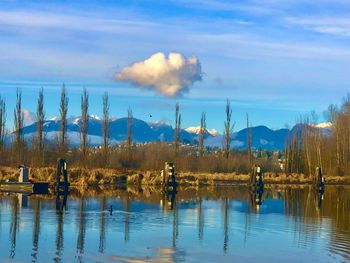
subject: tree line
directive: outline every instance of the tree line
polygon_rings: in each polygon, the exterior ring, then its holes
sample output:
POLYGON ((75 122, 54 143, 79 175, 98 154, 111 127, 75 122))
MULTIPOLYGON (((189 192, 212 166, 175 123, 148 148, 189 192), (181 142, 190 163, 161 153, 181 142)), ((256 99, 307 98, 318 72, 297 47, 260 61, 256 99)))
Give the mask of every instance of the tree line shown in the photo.
POLYGON ((285 158, 285 165, 284 169, 286 173, 302 173, 308 175, 314 175, 316 167, 321 167, 324 173, 328 175, 350 176, 350 95, 348 94, 343 100, 342 104, 338 106, 331 104, 325 112, 325 116, 329 125, 326 129, 317 128, 318 119, 317 115, 312 111, 311 115, 300 119, 299 124, 289 136, 287 140, 284 154, 285 158))
MULTIPOLYGON (((45 106, 44 90, 40 89, 38 94, 36 114, 36 134, 29 139, 23 137, 24 119, 22 105, 22 95, 21 90, 17 88, 16 99, 16 105, 14 111, 14 127, 13 132, 7 132, 6 127, 7 108, 4 98, 0 97, 0 165, 12 165, 25 164, 36 167, 53 166, 58 158, 66 158, 71 165, 86 167, 103 167, 123 169, 139 169, 149 170, 162 169, 165 161, 171 160, 176 162, 179 169, 190 171, 225 172, 248 173, 254 163, 262 165, 269 171, 279 171, 278 158, 272 154, 254 154, 252 147, 252 129, 249 129, 247 140, 247 149, 242 151, 233 150, 231 146, 233 139, 234 122, 232 120, 232 109, 230 101, 226 102, 222 148, 207 148, 204 143, 207 134, 206 123, 206 113, 202 112, 200 118, 200 126, 197 145, 187 145, 181 142, 181 128, 182 116, 180 110, 180 105, 176 102, 175 109, 174 135, 173 143, 159 142, 138 145, 133 142, 133 116, 132 109, 128 108, 127 121, 127 136, 125 142, 114 144, 110 144, 110 102, 108 93, 104 93, 102 97, 102 147, 90 147, 88 141, 89 111, 89 92, 84 88, 81 95, 81 116, 79 120, 80 134, 80 147, 70 147, 67 132, 67 125, 69 98, 66 86, 62 85, 59 105, 60 123, 60 129, 55 138, 48 140, 45 135, 44 127, 45 123, 45 106), (11 138, 10 143, 6 142, 5 138, 11 138)), ((247 114, 247 129, 251 126, 247 114)))

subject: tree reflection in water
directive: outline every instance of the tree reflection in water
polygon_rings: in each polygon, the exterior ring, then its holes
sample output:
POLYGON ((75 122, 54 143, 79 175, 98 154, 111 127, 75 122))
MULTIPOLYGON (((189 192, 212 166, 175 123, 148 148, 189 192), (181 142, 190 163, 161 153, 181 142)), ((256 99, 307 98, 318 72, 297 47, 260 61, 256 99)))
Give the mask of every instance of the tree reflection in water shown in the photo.
MULTIPOLYGON (((0 262, 9 259, 16 260, 25 254, 31 258, 33 262, 40 261, 47 251, 55 251, 52 257, 55 262, 65 262, 72 249, 72 240, 76 240, 76 260, 85 261, 87 256, 97 252, 102 257, 116 255, 115 251, 111 249, 110 241, 120 237, 125 246, 132 248, 135 243, 141 242, 139 232, 144 233, 149 225, 155 240, 151 237, 143 236, 152 243, 143 244, 155 252, 153 256, 146 257, 141 256, 127 257, 125 253, 115 257, 127 262, 134 260, 153 262, 161 259, 167 262, 174 262, 176 257, 184 257, 184 250, 179 249, 189 244, 184 238, 191 238, 191 245, 195 247, 208 244, 213 236, 213 228, 222 230, 219 241, 223 255, 232 256, 234 249, 231 243, 235 240, 235 245, 242 243, 249 246, 250 240, 254 240, 255 230, 267 226, 258 226, 257 215, 262 219, 268 214, 281 215, 285 220, 283 225, 294 237, 296 248, 308 247, 319 244, 319 239, 326 240, 325 247, 329 254, 338 256, 345 260, 350 260, 350 187, 340 186, 327 186, 324 193, 317 192, 310 186, 276 186, 266 186, 263 194, 255 195, 242 186, 220 187, 180 188, 176 195, 166 195, 156 188, 135 189, 129 187, 125 189, 86 189, 82 192, 73 188, 69 196, 70 210, 66 207, 68 196, 30 196, 27 201, 23 196, 0 194, 1 213, 0 218, 0 230, 9 229, 9 232, 0 231, 0 239, 4 247, 4 240, 8 239, 9 254, 5 255, 0 250, 0 262), (53 247, 42 239, 42 233, 53 238, 53 247), (156 242, 158 237, 169 236, 168 244, 161 242, 162 246, 156 242), (108 204, 113 204, 113 214, 107 213, 108 204), (86 247, 85 242, 96 244, 95 249, 91 251, 91 246, 86 247), (90 235, 86 237, 86 231, 90 232, 90 228, 97 229, 90 235), (47 230, 52 224, 56 228, 52 233, 47 230), (240 227, 242 235, 232 228, 240 227), (191 226, 196 233, 194 236, 190 234, 191 226), (106 236, 110 231, 117 232, 106 236), (136 237, 130 241, 131 234, 136 237), (29 236, 29 244, 22 244, 27 241, 29 236), (152 242, 159 245, 154 247, 152 242), (71 231, 64 231, 67 227, 71 231), (70 217, 65 218, 68 212, 70 217)), ((119 241, 118 246, 123 246, 119 241)), ((208 250, 213 249, 209 245, 208 250)))

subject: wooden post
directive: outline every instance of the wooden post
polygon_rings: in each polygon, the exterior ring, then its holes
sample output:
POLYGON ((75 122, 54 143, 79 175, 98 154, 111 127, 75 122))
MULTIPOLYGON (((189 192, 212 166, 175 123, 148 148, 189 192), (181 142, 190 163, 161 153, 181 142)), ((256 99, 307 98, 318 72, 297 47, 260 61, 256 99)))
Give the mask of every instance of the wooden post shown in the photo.
POLYGON ((168 192, 171 188, 171 191, 176 191, 177 184, 176 179, 175 167, 174 163, 170 162, 166 162, 165 164, 165 168, 163 173, 163 183, 164 191, 168 192))
POLYGON ((322 192, 324 191, 325 179, 322 172, 322 168, 320 167, 316 167, 316 173, 315 184, 318 189, 318 191, 322 192))
POLYGON ((19 182, 28 182, 29 180, 29 173, 28 168, 24 165, 20 165, 19 167, 20 169, 19 182))
POLYGON ((65 160, 63 159, 58 159, 57 163, 56 178, 56 191, 58 194, 61 190, 61 187, 63 187, 63 191, 66 193, 68 192, 69 184, 68 179, 67 164, 65 160), (61 177, 63 177, 63 182, 61 182, 61 177))

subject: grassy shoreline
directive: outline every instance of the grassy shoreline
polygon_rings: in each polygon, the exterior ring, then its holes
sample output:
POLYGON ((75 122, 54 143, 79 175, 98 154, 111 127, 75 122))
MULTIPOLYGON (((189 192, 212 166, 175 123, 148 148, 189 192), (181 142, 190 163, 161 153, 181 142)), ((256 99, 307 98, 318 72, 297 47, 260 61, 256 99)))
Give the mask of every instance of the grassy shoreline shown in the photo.
MULTIPOLYGON (((69 169, 69 178, 71 185, 83 186, 104 185, 120 183, 126 183, 132 185, 161 185, 160 171, 122 171, 114 169, 99 169, 77 168, 73 167, 69 169)), ((177 179, 180 185, 189 185, 193 186, 206 185, 227 185, 232 184, 247 183, 249 179, 249 174, 221 173, 205 173, 177 172, 177 179)), ((287 175, 282 173, 264 173, 265 184, 312 184, 313 178, 301 174, 291 174, 287 175)), ((36 181, 46 181, 50 183, 55 183, 55 167, 45 167, 41 168, 30 168, 30 178, 36 181)), ((0 166, 0 182, 5 180, 18 181, 18 169, 11 167, 6 167, 0 166)), ((346 185, 350 184, 350 177, 326 176, 326 183, 332 185, 346 185)))

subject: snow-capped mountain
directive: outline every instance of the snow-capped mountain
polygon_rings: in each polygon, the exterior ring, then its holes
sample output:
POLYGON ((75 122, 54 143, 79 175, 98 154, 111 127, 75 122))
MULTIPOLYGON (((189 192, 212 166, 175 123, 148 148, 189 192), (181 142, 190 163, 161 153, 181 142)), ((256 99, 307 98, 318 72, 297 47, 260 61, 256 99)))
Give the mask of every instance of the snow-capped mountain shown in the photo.
MULTIPOLYGON (((198 135, 200 132, 200 128, 201 130, 200 126, 192 126, 185 129, 185 130, 190 133, 198 135)), ((214 129, 206 129, 206 133, 212 135, 212 136, 216 136, 220 134, 214 129)))
MULTIPOLYGON (((132 118, 132 127, 133 141, 139 143, 161 141, 168 142, 172 142, 174 138, 174 130, 172 126, 162 121, 152 123, 148 123, 140 119, 132 118)), ((252 133, 252 145, 255 150, 259 148, 273 150, 283 150, 287 136, 296 129, 300 129, 303 125, 299 124, 291 130, 286 129, 272 130, 265 126, 258 126, 250 128, 252 133)), ((119 143, 126 140, 127 136, 127 118, 120 118, 110 120, 110 139, 111 143, 119 143)), ((102 119, 95 115, 90 115, 88 126, 88 140, 90 145, 97 146, 102 144, 102 119)), ((72 146, 77 146, 80 142, 80 133, 81 117, 72 117, 67 120, 67 134, 69 141, 72 146)), ((56 117, 44 121, 44 131, 47 140, 57 140, 61 125, 61 120, 56 117)), ((223 142, 223 136, 213 129, 207 129, 205 136, 205 145, 212 147, 221 147, 223 142)), ((181 130, 180 135, 181 140, 185 143, 197 143, 200 127, 192 127, 181 130)), ((244 129, 232 134, 232 148, 245 149, 248 133, 248 129, 244 129)), ((24 137, 29 141, 36 133, 36 122, 23 128, 24 137)), ((322 123, 314 127, 326 130, 332 125, 328 123, 322 123)), ((13 139, 13 133, 7 137, 9 141, 13 139)))
POLYGON ((314 127, 322 129, 328 129, 332 127, 334 125, 330 122, 324 122, 314 125, 314 127))

